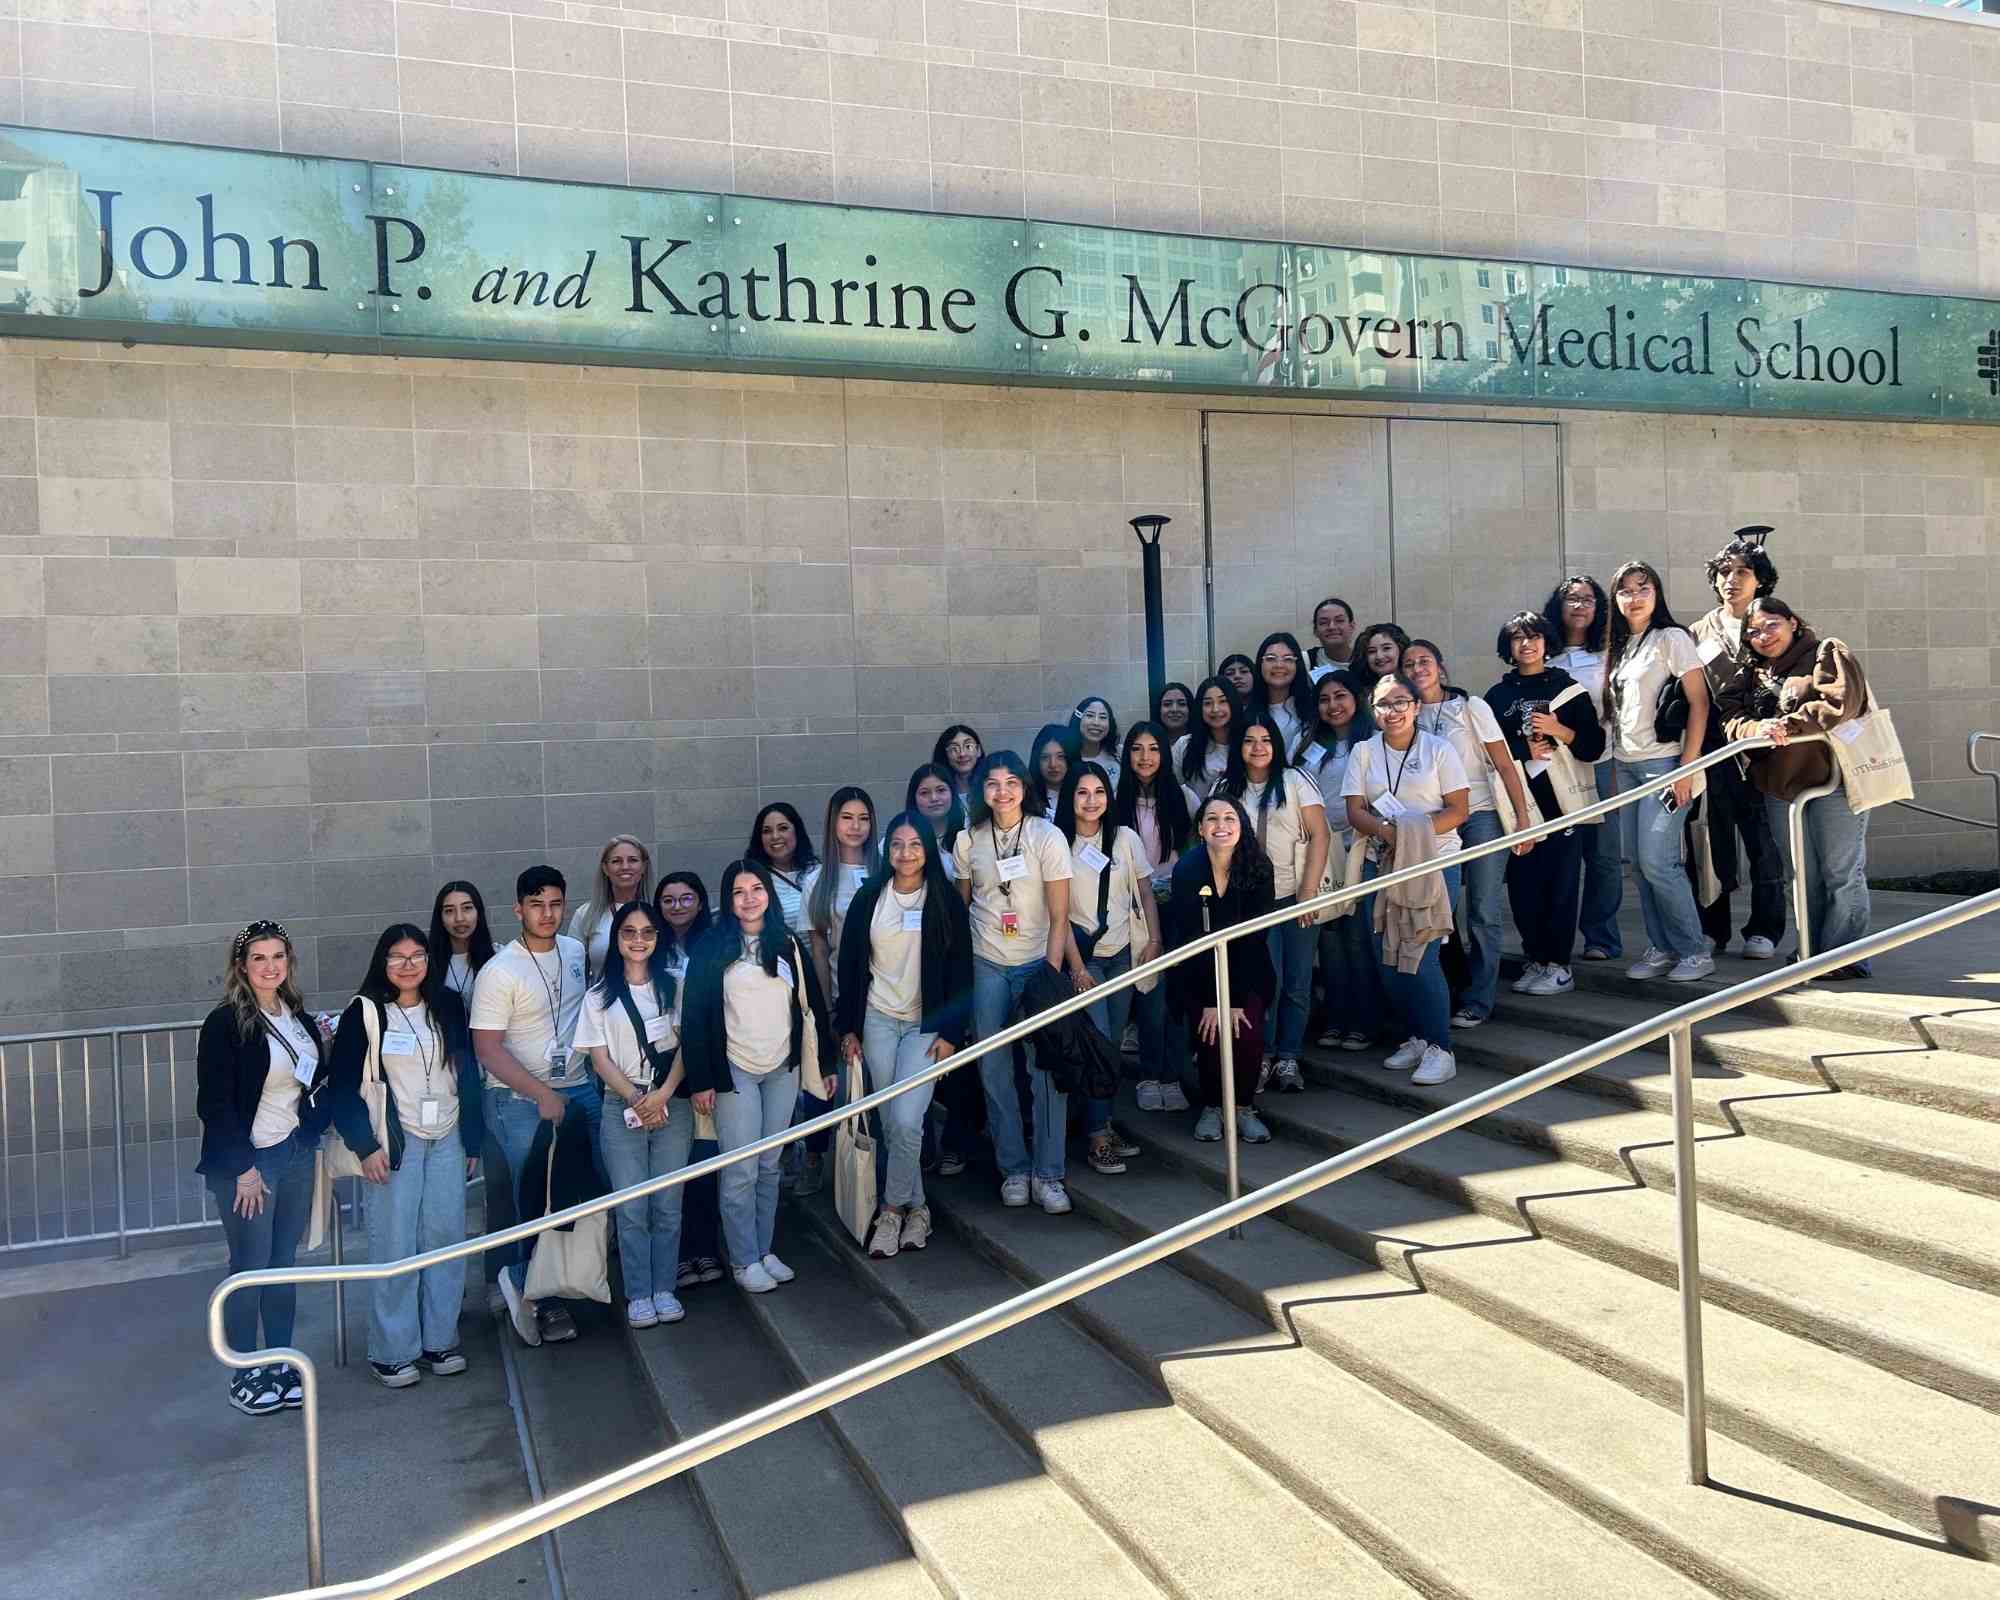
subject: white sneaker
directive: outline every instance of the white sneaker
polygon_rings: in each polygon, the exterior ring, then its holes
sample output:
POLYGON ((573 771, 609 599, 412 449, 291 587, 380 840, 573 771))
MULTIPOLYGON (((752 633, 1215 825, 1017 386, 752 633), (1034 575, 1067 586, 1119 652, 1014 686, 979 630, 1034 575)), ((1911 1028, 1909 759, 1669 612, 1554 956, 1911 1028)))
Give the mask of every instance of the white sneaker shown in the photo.
POLYGON ((1136 1086, 1136 1104, 1139 1111, 1156 1112, 1164 1109, 1162 1086, 1157 1080, 1141 1080, 1136 1086))
POLYGON ((1422 1060, 1426 1045, 1424 1040, 1413 1036, 1383 1061, 1385 1068, 1395 1071, 1407 1071, 1414 1067, 1422 1060))
POLYGON ((1161 1086, 1162 1098, 1162 1110, 1169 1112, 1184 1112, 1190 1108, 1190 1104, 1179 1081, 1162 1080, 1161 1086))
POLYGON ((931 1220, 927 1206, 912 1207, 905 1215, 900 1236, 901 1249, 920 1250, 926 1247, 931 1233, 931 1220))
POLYGON ((867 1253, 872 1258, 883 1259, 894 1258, 900 1247, 902 1224, 902 1215, 898 1212, 883 1210, 876 1217, 867 1247, 867 1253))
POLYGON ((1644 954, 1626 969, 1627 978, 1638 980, 1657 978, 1670 971, 1677 964, 1674 956, 1649 945, 1644 954))
POLYGON ((1016 1175, 1004 1178, 1001 1185, 1000 1193, 1003 1206, 1014 1208, 1024 1207, 1030 1202, 1030 1180, 1024 1175, 1016 1175))
POLYGON ((1742 959, 1754 961, 1766 961, 1774 959, 1777 953, 1775 943, 1770 939, 1759 935, 1746 938, 1742 952, 1742 959))
POLYGON ((797 1274, 772 1253, 766 1253, 761 1262, 762 1267, 775 1283, 784 1284, 792 1282, 797 1274))
POLYGON ((1120 1048, 1122 1054, 1137 1055, 1140 1047, 1137 1023, 1127 1023, 1121 1037, 1120 1048))
POLYGON ((1450 1027, 1456 1029, 1469 1029, 1482 1025, 1486 1018, 1484 1014, 1476 1011, 1469 1007, 1462 1007, 1449 1018, 1450 1027))
POLYGON ((1545 996, 1572 992, 1576 986, 1569 967, 1547 964, 1542 967, 1537 977, 1536 984, 1526 992, 1531 995, 1545 996))
POLYGON ((739 1287, 749 1293, 756 1294, 768 1293, 776 1290, 777 1283, 765 1269, 761 1261, 748 1266, 733 1269, 733 1276, 739 1287))
POLYGON ((1678 983, 1691 983, 1713 973, 1716 965, 1713 957, 1707 954, 1683 958, 1675 963, 1667 976, 1668 981, 1678 983))
POLYGON ((632 1298, 628 1303, 628 1325, 635 1329, 651 1328, 659 1321, 652 1297, 648 1296, 632 1298))
POLYGON ((534 1302, 527 1300, 516 1286, 508 1270, 502 1269, 499 1275, 499 1283, 511 1324, 522 1342, 532 1347, 538 1347, 542 1342, 542 1335, 534 1302))
POLYGON ((1455 1058, 1452 1053, 1433 1044, 1425 1049, 1421 1063, 1413 1074, 1411 1080, 1413 1084, 1429 1086, 1438 1085, 1451 1081, 1456 1075, 1455 1058))
POLYGON ((1260 1144, 1270 1142, 1272 1137, 1269 1129, 1253 1109, 1246 1107, 1238 1109, 1237 1116, 1238 1137, 1246 1144, 1260 1144))
POLYGON ((1511 986, 1513 992, 1527 994, 1536 992, 1534 986, 1544 970, 1544 964, 1537 962, 1529 962, 1511 986))
POLYGON ((1305 1087, 1298 1061, 1292 1057, 1283 1057, 1276 1062, 1272 1074, 1272 1081, 1281 1093, 1302 1093, 1305 1087))
POLYGON ((1203 1109, 1195 1127, 1194 1137, 1197 1141, 1208 1142, 1218 1142, 1222 1137, 1222 1120, 1220 1107, 1211 1106, 1203 1109))
POLYGON ((1031 1191, 1033 1200, 1049 1215, 1067 1215, 1073 1208, 1061 1179, 1037 1179, 1032 1180, 1031 1191))
POLYGON ((659 1324, 671 1324, 685 1319, 685 1310, 682 1304, 673 1293, 666 1291, 657 1291, 652 1297, 652 1305, 659 1324))

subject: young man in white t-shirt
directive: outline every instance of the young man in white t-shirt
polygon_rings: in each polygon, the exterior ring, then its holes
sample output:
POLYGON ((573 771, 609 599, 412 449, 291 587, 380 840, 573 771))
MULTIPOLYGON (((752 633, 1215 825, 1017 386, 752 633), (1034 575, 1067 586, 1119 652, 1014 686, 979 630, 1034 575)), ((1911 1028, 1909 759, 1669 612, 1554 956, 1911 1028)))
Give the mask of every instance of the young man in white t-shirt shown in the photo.
MULTIPOLYGON (((487 1203, 512 1220, 519 1212, 515 1186, 529 1155, 540 1121, 560 1123, 571 1114, 582 1116, 589 1131, 594 1162, 603 1170, 597 1133, 602 1091, 571 1048, 586 987, 585 952, 580 941, 559 933, 565 911, 566 880, 555 867, 539 864, 519 874, 515 907, 521 923, 521 936, 500 949, 478 972, 469 1009, 471 1038, 486 1081, 486 1126, 503 1158, 505 1173, 487 1173, 487 1203)), ((523 1297, 526 1250, 500 1251, 498 1281, 516 1332, 529 1345, 575 1338, 575 1324, 561 1304, 538 1304, 523 1297)))

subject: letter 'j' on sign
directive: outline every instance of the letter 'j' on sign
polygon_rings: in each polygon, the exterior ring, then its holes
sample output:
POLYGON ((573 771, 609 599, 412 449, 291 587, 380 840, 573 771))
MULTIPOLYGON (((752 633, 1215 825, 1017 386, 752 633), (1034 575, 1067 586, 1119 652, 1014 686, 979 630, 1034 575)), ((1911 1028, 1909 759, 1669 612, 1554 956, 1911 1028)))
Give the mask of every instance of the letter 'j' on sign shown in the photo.
POLYGON ((19 243, 0 257, 0 327, 33 336, 991 382, 1201 390, 1701 412, 2000 422, 2000 304, 1978 300, 1361 250, 1328 243, 1245 240, 551 182, 23 129, 0 129, 0 236, 19 243))

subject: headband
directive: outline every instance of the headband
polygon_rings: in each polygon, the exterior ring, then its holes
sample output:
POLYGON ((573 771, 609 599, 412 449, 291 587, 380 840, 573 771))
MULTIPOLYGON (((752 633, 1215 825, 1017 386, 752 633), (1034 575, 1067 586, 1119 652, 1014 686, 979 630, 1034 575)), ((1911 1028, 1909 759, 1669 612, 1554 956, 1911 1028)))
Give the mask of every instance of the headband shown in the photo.
POLYGON ((291 942, 284 926, 274 920, 260 919, 250 923, 236 936, 232 944, 231 957, 233 963, 241 963, 251 942, 267 938, 276 938, 284 941, 289 949, 291 942))

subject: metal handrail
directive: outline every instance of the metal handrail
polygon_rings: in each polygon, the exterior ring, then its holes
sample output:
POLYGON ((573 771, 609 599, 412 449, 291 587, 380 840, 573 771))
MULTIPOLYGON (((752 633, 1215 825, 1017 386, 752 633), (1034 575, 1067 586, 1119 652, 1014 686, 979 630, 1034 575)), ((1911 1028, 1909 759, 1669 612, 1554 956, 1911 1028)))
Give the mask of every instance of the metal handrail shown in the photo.
MULTIPOLYGON (((292 1346, 241 1353, 227 1343, 221 1311, 230 1293, 280 1284, 307 1285, 386 1280, 518 1242, 713 1173, 836 1126, 1034 1033, 1045 1026, 1205 952, 1214 951, 1219 985, 1227 993, 1226 944, 1461 864, 1594 821, 1724 761, 1775 745, 1767 736, 1741 739, 1575 812, 1291 905, 1201 936, 967 1046, 910 1077, 740 1148, 508 1228, 391 1262, 257 1269, 230 1275, 214 1288, 208 1302, 209 1344, 220 1363, 242 1370, 283 1361, 299 1371, 303 1390, 306 1463, 306 1516, 309 1583, 323 1582, 317 1367, 306 1353, 292 1346)), ((1793 872, 1795 917, 1803 940, 1806 915, 1803 873, 1793 872)), ((1234 1039, 1227 1024, 1220 1031, 1221 1073, 1230 1079, 1234 1039)), ((1238 1131, 1231 1117, 1224 1133, 1231 1149, 1229 1200, 1239 1199, 1233 1148, 1238 1131)), ((1826 733, 1793 735, 1790 743, 1828 742, 1826 733)), ((1796 837, 1805 797, 1793 803, 1793 832, 1796 837)))
POLYGON ((1677 1203, 1680 1209, 1686 1441, 1691 1482, 1706 1482, 1706 1413, 1700 1342, 1700 1277, 1691 1222, 1694 1207, 1691 1071, 1693 1026, 1842 966, 1871 958, 2000 909, 2000 890, 1995 890, 1706 995, 1311 1166, 911 1342, 461 1537, 374 1577, 290 1593, 279 1600, 386 1600, 413 1592, 733 1449, 826 1409, 1314 1192, 1617 1057, 1667 1038, 1673 1065, 1677 1203))

